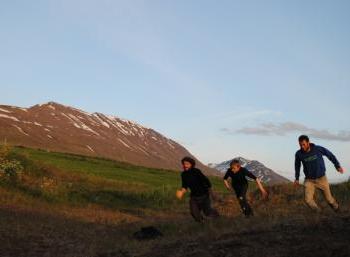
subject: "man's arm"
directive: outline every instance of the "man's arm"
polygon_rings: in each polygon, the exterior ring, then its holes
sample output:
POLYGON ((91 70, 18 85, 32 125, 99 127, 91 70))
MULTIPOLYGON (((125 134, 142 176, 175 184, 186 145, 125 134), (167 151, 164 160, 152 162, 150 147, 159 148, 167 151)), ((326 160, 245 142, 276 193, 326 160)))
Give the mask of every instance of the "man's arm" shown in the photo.
POLYGON ((257 185, 259 189, 262 194, 263 198, 266 199, 268 195, 262 184, 260 179, 257 177, 251 172, 249 170, 245 169, 246 174, 245 175, 250 178, 256 181, 257 185))
POLYGON ((227 190, 232 191, 232 187, 230 185, 229 181, 226 179, 222 180, 224 181, 224 184, 227 189, 227 190))
POLYGON ((186 178, 182 172, 181 176, 182 184, 182 188, 178 190, 177 189, 176 196, 177 198, 181 200, 187 191, 189 186, 187 182, 186 178))
POLYGON ((257 178, 253 173, 246 169, 245 170, 245 176, 246 176, 254 180, 257 180, 257 178))
POLYGON ((232 191, 232 188, 228 180, 229 176, 229 171, 227 171, 223 179, 225 187, 228 189, 226 190, 232 191))
POLYGON ((334 165, 337 171, 339 171, 341 173, 345 172, 344 171, 339 162, 333 153, 324 147, 320 146, 318 146, 319 149, 321 153, 329 159, 334 165))
POLYGON ((301 167, 301 161, 297 153, 295 155, 295 180, 294 184, 297 185, 299 184, 300 171, 301 167))
POLYGON ((268 196, 268 193, 267 192, 263 186, 261 182, 261 179, 260 178, 256 178, 256 180, 255 180, 258 186, 259 190, 260 190, 263 197, 265 200, 268 196))

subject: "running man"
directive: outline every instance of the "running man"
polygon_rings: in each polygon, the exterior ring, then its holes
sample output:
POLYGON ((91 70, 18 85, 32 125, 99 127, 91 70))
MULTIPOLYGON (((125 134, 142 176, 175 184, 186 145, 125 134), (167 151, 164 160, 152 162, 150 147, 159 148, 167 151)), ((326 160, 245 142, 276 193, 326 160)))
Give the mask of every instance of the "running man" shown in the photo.
POLYGON ((247 177, 251 178, 252 180, 256 181, 257 185, 261 192, 264 199, 266 199, 268 195, 261 182, 259 178, 243 167, 242 168, 239 160, 235 159, 230 163, 230 167, 227 171, 224 177, 224 183, 226 187, 230 192, 234 190, 240 205, 241 209, 243 213, 246 217, 253 216, 253 211, 250 205, 247 200, 246 196, 248 188, 248 182, 247 177), (231 187, 228 180, 228 179, 231 178, 231 187))
POLYGON ((301 164, 303 164, 303 169, 305 176, 305 201, 311 209, 318 211, 320 210, 317 204, 314 199, 315 189, 320 189, 323 193, 326 200, 333 210, 337 212, 339 209, 339 205, 332 195, 326 173, 325 163, 323 157, 326 156, 334 165, 336 169, 339 173, 344 173, 344 170, 341 166, 339 162, 332 152, 325 148, 321 146, 316 145, 310 142, 309 137, 305 135, 301 135, 299 138, 300 149, 296 152, 295 157, 295 180, 294 184, 299 186, 299 181, 301 164))
POLYGON ((199 169, 195 168, 196 163, 194 159, 190 157, 186 157, 182 159, 183 172, 181 173, 182 183, 182 188, 176 192, 176 196, 181 200, 189 188, 191 192, 190 201, 190 211, 193 218, 198 222, 203 222, 204 219, 202 213, 203 212, 205 216, 212 217, 218 217, 219 215, 217 211, 211 207, 211 201, 210 196, 214 198, 211 186, 211 182, 209 180, 199 169))

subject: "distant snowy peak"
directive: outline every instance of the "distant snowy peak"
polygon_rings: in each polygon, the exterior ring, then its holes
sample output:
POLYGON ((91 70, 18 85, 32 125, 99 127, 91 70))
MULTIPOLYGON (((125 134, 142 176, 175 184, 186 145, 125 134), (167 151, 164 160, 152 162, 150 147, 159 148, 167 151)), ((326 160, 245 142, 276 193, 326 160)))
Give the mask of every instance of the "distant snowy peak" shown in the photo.
POLYGON ((217 170, 221 172, 221 173, 225 173, 230 166, 231 161, 235 159, 239 160, 242 166, 246 168, 250 171, 256 176, 262 179, 263 182, 270 185, 275 184, 285 183, 289 182, 289 180, 278 174, 274 171, 273 170, 268 168, 263 164, 258 161, 254 160, 249 160, 242 157, 237 157, 230 160, 228 160, 218 164, 208 164, 208 166, 217 170))
MULTIPOLYGON (((187 155, 191 155, 183 146, 152 129, 143 126, 133 121, 110 115, 106 115, 98 112, 90 113, 68 106, 53 102, 35 105, 29 108, 23 108, 12 106, 0 105, 0 140, 6 140, 12 144, 51 150, 98 156, 150 167, 173 169, 180 169, 180 159, 187 155)), ((199 162, 199 167, 212 173, 218 172, 203 165, 199 162)))

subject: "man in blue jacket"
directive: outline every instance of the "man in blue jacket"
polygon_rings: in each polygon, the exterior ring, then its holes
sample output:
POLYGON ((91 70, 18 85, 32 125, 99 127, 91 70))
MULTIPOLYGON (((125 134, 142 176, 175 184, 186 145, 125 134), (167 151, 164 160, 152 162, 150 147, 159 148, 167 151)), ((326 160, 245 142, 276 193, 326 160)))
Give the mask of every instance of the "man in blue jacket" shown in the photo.
POLYGON ((327 149, 321 146, 310 143, 308 136, 302 134, 299 138, 300 151, 299 149, 295 155, 295 185, 299 185, 299 180, 301 164, 303 164, 303 168, 305 176, 305 200, 308 205, 313 209, 318 211, 319 207, 315 201, 314 198, 315 189, 320 189, 323 193, 325 198, 334 211, 339 211, 339 205, 332 195, 328 181, 325 173, 326 171, 325 164, 323 156, 326 156, 334 165, 336 169, 339 173, 344 173, 344 171, 336 157, 327 149))

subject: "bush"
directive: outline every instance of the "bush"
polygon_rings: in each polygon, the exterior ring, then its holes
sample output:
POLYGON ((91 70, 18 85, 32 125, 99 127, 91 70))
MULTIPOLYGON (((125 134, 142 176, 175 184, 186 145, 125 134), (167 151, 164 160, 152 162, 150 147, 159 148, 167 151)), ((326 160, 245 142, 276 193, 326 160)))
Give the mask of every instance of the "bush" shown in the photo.
POLYGON ((10 178, 11 180, 15 180, 19 177, 20 177, 23 171, 23 167, 20 162, 16 160, 12 160, 8 159, 11 148, 6 145, 2 145, 4 146, 0 146, 0 178, 6 178, 4 179, 10 178))
POLYGON ((0 145, 0 161, 7 159, 9 155, 10 151, 10 147, 8 145, 4 144, 5 145, 0 145))

